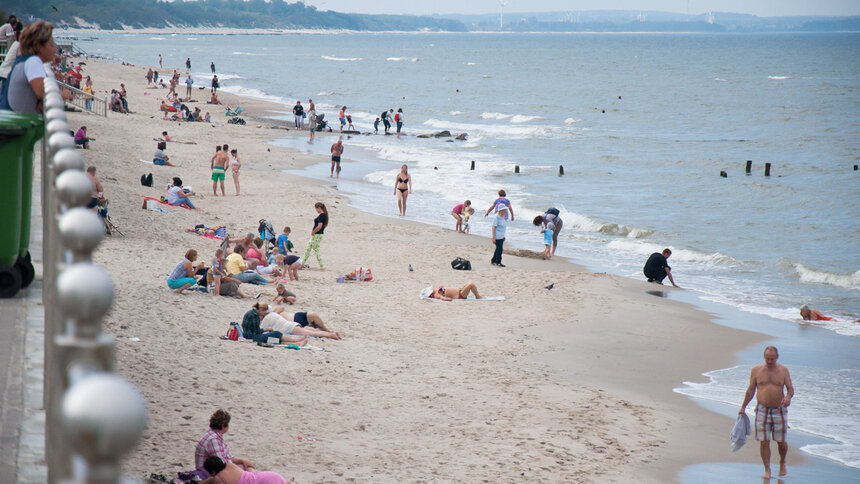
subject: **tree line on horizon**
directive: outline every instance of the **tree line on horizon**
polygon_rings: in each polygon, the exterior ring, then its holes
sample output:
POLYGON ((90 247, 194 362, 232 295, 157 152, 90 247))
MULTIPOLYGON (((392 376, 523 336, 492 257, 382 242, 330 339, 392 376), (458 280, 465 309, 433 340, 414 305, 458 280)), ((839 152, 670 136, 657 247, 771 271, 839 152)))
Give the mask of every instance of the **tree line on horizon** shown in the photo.
MULTIPOLYGON (((52 22, 58 27, 81 27, 91 23, 102 29, 193 27, 252 29, 310 29, 366 31, 440 31, 455 32, 478 31, 500 31, 498 14, 470 15, 434 15, 430 16, 351 14, 318 10, 301 2, 289 3, 283 0, 174 0, 4 0, 0 13, 5 18, 4 12, 15 14, 26 22, 39 18, 52 22)), ((509 13, 501 30, 507 32, 778 32, 831 31, 860 32, 860 17, 757 17, 749 14, 715 13, 709 21, 700 16, 663 12, 646 12, 646 21, 636 19, 642 12, 626 11, 575 12, 509 13)))
POLYGON ((38 18, 48 21, 59 27, 80 27, 78 19, 106 30, 132 28, 201 27, 253 29, 324 29, 370 31, 445 31, 462 32, 467 30, 464 24, 456 20, 406 15, 386 15, 348 14, 330 11, 320 11, 301 2, 290 3, 280 0, 220 0, 176 1, 170 2, 155 0, 5 0, 2 8, 9 14, 15 14, 27 23, 38 18))

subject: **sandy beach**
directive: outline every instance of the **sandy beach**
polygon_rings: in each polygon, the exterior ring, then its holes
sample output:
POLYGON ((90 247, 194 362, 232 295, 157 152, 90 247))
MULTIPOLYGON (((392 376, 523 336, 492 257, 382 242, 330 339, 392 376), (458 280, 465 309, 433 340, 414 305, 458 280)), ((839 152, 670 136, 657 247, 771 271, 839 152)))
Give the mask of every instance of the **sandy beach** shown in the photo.
MULTIPOLYGON (((247 126, 227 125, 222 107, 194 104, 211 113, 213 123, 164 122, 157 107, 166 90, 146 89, 145 66, 122 66, 89 59, 84 74, 92 76, 97 96, 125 82, 132 115, 109 113, 107 118, 83 113, 69 113, 72 129, 85 125, 94 141, 84 158, 95 167, 110 202, 110 216, 126 236, 108 237, 94 257, 109 270, 117 286, 116 302, 103 327, 117 338, 118 371, 138 386, 149 402, 150 424, 137 450, 125 461, 125 473, 142 479, 153 472, 171 476, 194 467, 194 447, 215 408, 224 408, 234 416, 226 438, 233 454, 302 482, 674 482, 681 467, 699 462, 758 462, 757 451, 730 452, 728 436, 733 420, 707 411, 671 389, 684 381, 702 381, 701 371, 734 365, 734 352, 765 337, 719 326, 692 307, 660 297, 658 286, 617 276, 590 273, 560 258, 547 261, 505 253, 505 270, 488 265, 493 250, 488 238, 397 219, 396 198, 391 199, 391 218, 353 210, 334 182, 313 180, 281 172, 328 160, 268 144, 278 136, 308 136, 284 122, 264 119, 268 111, 285 107, 219 94, 225 105, 245 107, 247 126), (288 311, 316 311, 344 340, 311 340, 321 351, 268 348, 220 339, 231 321, 240 322, 253 301, 197 293, 175 294, 166 286, 167 275, 190 247, 208 264, 220 242, 186 232, 196 225, 227 226, 231 237, 256 231, 259 219, 270 218, 276 231, 289 224, 299 256, 309 241, 316 201, 326 203, 331 218, 321 247, 326 270, 303 270, 287 286, 299 299, 288 311), (212 195, 209 165, 216 143, 238 148, 242 160, 241 195, 237 197, 228 174, 225 197, 212 195), (163 206, 168 213, 141 209, 142 196, 161 197, 174 175, 194 187, 196 211, 163 206), (420 289, 432 285, 458 286, 474 280, 482 295, 506 297, 504 301, 448 302, 419 300, 420 289), (167 153, 178 168, 146 165, 165 129, 175 139, 198 144, 169 143, 167 153), (358 266, 372 268, 374 282, 337 284, 334 280, 358 266), (459 256, 473 261, 471 272, 451 270, 450 261, 459 256), (140 186, 139 177, 152 172, 153 188, 140 186)), ((275 287, 243 285, 243 290, 271 300, 275 287)), ((318 133, 316 143, 332 144, 337 134, 318 133)), ((210 91, 194 89, 194 97, 206 101, 210 91)), ((792 448, 790 466, 803 460, 792 448)))

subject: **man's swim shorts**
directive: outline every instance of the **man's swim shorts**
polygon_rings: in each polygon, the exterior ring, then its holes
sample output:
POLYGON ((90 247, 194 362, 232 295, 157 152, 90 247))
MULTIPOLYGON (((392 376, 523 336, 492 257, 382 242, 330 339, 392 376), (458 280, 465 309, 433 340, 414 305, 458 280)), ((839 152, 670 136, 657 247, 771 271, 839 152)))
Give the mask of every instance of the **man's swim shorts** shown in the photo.
POLYGON ((756 408, 755 429, 755 439, 758 441, 766 441, 773 440, 777 442, 784 442, 786 438, 787 428, 787 409, 784 407, 769 408, 759 403, 756 408))
POLYGON ((213 168, 212 177, 211 177, 213 181, 224 181, 225 179, 225 169, 222 167, 217 167, 217 166, 213 168))

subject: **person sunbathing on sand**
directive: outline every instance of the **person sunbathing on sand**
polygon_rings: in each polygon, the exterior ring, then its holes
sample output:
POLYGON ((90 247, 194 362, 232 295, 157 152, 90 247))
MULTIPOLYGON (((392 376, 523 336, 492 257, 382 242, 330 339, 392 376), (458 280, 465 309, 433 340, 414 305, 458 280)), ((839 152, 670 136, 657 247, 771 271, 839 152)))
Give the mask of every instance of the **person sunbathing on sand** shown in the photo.
POLYGON ((474 295, 476 299, 482 299, 478 292, 475 284, 471 281, 466 283, 466 284, 459 288, 455 287, 447 287, 441 286, 435 289, 433 293, 429 297, 445 301, 451 301, 454 299, 465 299, 469 296, 470 292, 474 295))
MULTIPOLYGON (((247 311, 243 317, 242 328, 244 338, 259 342, 266 343, 269 338, 278 338, 280 342, 293 343, 303 346, 307 343, 308 338, 305 336, 300 337, 294 336, 286 336, 283 331, 277 331, 271 323, 276 322, 276 318, 265 319, 269 312, 267 303, 259 302, 253 305, 251 310, 247 311)), ((281 325, 280 330, 288 327, 281 325)))
MULTIPOLYGON (((261 323, 265 327, 270 327, 283 334, 313 336, 338 340, 342 339, 341 335, 337 332, 331 331, 324 323, 319 315, 314 312, 308 312, 286 313, 283 307, 277 306, 265 315, 261 323)), ((259 303, 260 307, 266 305, 266 303, 259 303)))

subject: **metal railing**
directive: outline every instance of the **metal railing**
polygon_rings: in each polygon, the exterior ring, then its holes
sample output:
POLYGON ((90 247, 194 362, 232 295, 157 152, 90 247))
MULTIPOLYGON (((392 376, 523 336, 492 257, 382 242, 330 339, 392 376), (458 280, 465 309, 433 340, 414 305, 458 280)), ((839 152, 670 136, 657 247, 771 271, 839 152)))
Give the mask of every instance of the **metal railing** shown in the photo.
POLYGON ((79 108, 83 111, 107 117, 108 103, 106 98, 99 98, 94 95, 89 94, 64 82, 57 80, 56 83, 64 89, 69 91, 73 94, 73 99, 66 102, 79 108))
POLYGON ((60 88, 49 70, 45 82, 44 114, 46 130, 42 151, 43 271, 43 302, 45 314, 45 376, 44 380, 45 432, 45 454, 49 483, 70 482, 101 484, 121 482, 120 458, 132 449, 141 436, 147 421, 146 403, 140 392, 125 379, 115 374, 115 338, 101 332, 101 320, 114 302, 115 285, 106 270, 92 262, 92 253, 105 236, 102 222, 94 212, 85 208, 92 194, 92 183, 84 171, 85 163, 71 136, 60 88), (74 466, 78 473, 73 472, 72 456, 79 457, 82 466, 74 466))

